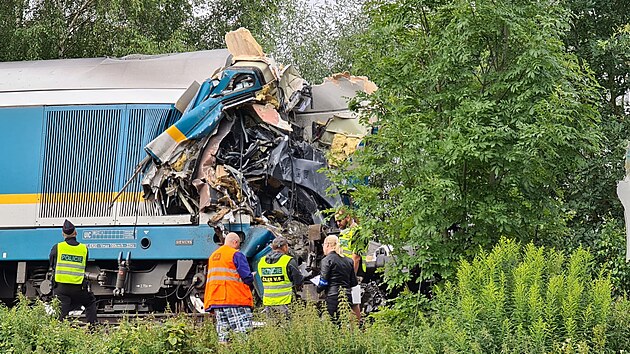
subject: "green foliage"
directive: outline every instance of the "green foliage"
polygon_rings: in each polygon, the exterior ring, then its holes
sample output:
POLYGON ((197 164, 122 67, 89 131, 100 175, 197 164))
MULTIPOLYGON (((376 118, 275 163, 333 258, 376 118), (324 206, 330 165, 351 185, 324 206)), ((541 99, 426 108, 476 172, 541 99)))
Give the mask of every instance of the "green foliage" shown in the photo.
POLYGON ((195 18, 188 30, 190 41, 198 48, 225 48, 224 36, 227 32, 238 29, 240 27, 247 27, 258 39, 263 33, 263 27, 265 22, 270 18, 276 17, 281 8, 278 2, 270 0, 239 1, 231 0, 193 0, 195 18))
POLYGON ((581 60, 592 68, 603 92, 603 102, 601 126, 604 137, 601 150, 591 153, 585 153, 588 162, 579 170, 571 174, 565 189, 566 208, 572 216, 569 222, 573 236, 568 243, 561 241, 559 245, 571 250, 581 245, 592 249, 596 258, 609 272, 617 293, 628 292, 630 270, 624 260, 623 209, 617 198, 615 189, 617 182, 624 177, 624 159, 630 127, 630 122, 627 118, 627 109, 625 101, 621 99, 629 87, 628 74, 630 70, 628 56, 630 45, 629 26, 630 14, 620 8, 626 2, 612 1, 592 1, 574 0, 567 3, 573 14, 571 30, 567 34, 565 41, 569 50, 577 54, 581 60))
POLYGON ((630 69, 628 57, 630 47, 628 23, 630 23, 630 12, 621 9, 626 5, 625 1, 571 0, 565 3, 572 13, 570 30, 566 34, 564 38, 568 51, 576 54, 583 65, 588 65, 593 71, 602 91, 602 103, 601 116, 602 146, 598 151, 585 152, 586 164, 576 171, 568 171, 568 181, 563 188, 566 202, 564 207, 570 216, 568 224, 572 231, 571 239, 557 240, 557 246, 567 249, 575 249, 580 246, 588 247, 593 251, 596 258, 609 272, 617 293, 628 291, 628 268, 623 259, 623 210, 617 198, 615 189, 617 182, 624 177, 623 157, 626 149, 630 122, 627 118, 627 102, 621 98, 629 88, 628 74, 630 69))
POLYGON ((354 37, 367 28, 368 20, 363 11, 363 4, 366 0, 356 0, 318 1, 315 7, 310 0, 283 0, 277 3, 280 10, 277 16, 271 16, 265 19, 262 30, 256 34, 267 51, 277 60, 281 63, 291 64, 296 66, 304 78, 313 83, 320 83, 323 78, 337 72, 349 71, 352 67, 351 50, 354 45, 354 37))
POLYGON ((626 243, 625 227, 622 221, 610 217, 596 224, 598 228, 594 230, 586 229, 576 237, 572 239, 572 243, 563 245, 567 249, 582 247, 588 248, 593 254, 595 262, 610 276, 613 287, 613 292, 618 296, 626 294, 630 291, 630 265, 625 261, 626 243))
MULTIPOLYGON (((414 347, 413 340, 387 323, 360 329, 346 317, 342 316, 340 327, 332 323, 327 316, 321 319, 315 306, 295 306, 291 323, 283 322, 256 329, 246 337, 236 337, 229 346, 218 345, 213 322, 209 318, 200 324, 182 316, 159 321, 149 319, 124 321, 117 325, 100 327, 92 331, 74 322, 58 322, 54 317, 47 315, 43 303, 32 304, 23 298, 17 306, 10 309, 0 305, 0 353, 104 353, 120 354, 127 353, 140 354, 161 353, 324 353, 403 353, 414 347)), ((350 310, 346 305, 345 312, 350 316, 350 310)))
POLYGON ((306 0, 284 0, 280 2, 267 0, 248 1, 228 0, 104 0, 58 1, 48 0, 36 2, 10 0, 0 3, 0 38, 3 42, 0 52, 0 61, 109 56, 122 56, 135 53, 154 54, 220 48, 225 47, 224 34, 240 27, 247 27, 261 43, 279 62, 296 65, 307 80, 318 83, 326 75, 351 69, 352 37, 366 28, 368 22, 362 11, 363 0, 318 1, 317 6, 306 0))
POLYGON ((386 323, 404 331, 412 331, 421 324, 425 323, 426 319, 424 313, 428 311, 429 313, 433 310, 431 307, 432 303, 423 295, 419 292, 414 293, 406 289, 398 295, 395 299, 389 300, 389 305, 386 310, 374 313, 370 315, 375 322, 375 326, 379 326, 384 323, 386 323))
POLYGON ((630 66, 628 59, 629 39, 630 12, 623 10, 628 4, 623 0, 571 0, 566 2, 573 15, 571 28, 564 39, 569 49, 576 54, 593 69, 600 84, 606 91, 605 99, 610 112, 616 115, 623 114, 623 102, 618 100, 630 87, 630 83, 627 79, 630 66))
POLYGON ((322 318, 315 306, 298 304, 292 307, 292 320, 271 321, 262 315, 255 320, 269 322, 266 326, 255 329, 246 336, 236 336, 228 346, 218 345, 213 322, 209 319, 197 324, 186 317, 175 317, 157 321, 149 319, 124 321, 118 325, 98 327, 92 332, 76 322, 59 322, 47 313, 42 302, 30 303, 24 298, 12 309, 0 305, 0 352, 7 353, 232 353, 492 353, 498 352, 539 353, 617 353, 630 349, 627 339, 630 334, 630 302, 625 299, 613 300, 611 280, 596 268, 591 254, 581 248, 569 255, 553 249, 529 245, 522 247, 515 241, 502 239, 490 252, 482 252, 471 261, 460 261, 454 281, 439 286, 431 303, 420 295, 404 291, 391 308, 373 315, 362 328, 357 327, 347 304, 343 304, 339 325, 333 324, 326 314, 322 318))
POLYGON ((209 350, 208 343, 216 342, 216 335, 210 322, 197 327, 189 318, 178 317, 172 318, 162 323, 144 320, 124 321, 115 327, 103 327, 91 332, 82 324, 66 321, 58 322, 55 315, 48 315, 44 304, 38 301, 33 303, 23 297, 16 307, 9 309, 0 305, 0 353, 121 353, 200 353, 209 350))
POLYGON ((574 56, 566 53, 562 39, 569 26, 569 12, 558 3, 514 1, 457 1, 444 3, 403 0, 370 2, 372 28, 362 37, 356 52, 355 70, 375 80, 379 89, 363 107, 365 114, 378 117, 379 131, 366 139, 366 147, 355 156, 356 167, 341 178, 369 178, 369 185, 357 187, 353 194, 363 229, 399 250, 397 264, 386 273, 391 285, 398 285, 408 280, 410 274, 402 269, 421 269, 427 278, 437 273, 449 279, 459 258, 473 256, 480 248, 488 249, 503 235, 527 241, 558 244, 570 234, 565 222, 570 216, 564 204, 564 189, 568 175, 585 165, 585 154, 599 150, 600 143, 597 84, 574 56), (411 252, 400 252, 406 247, 411 247, 411 252))
POLYGON ((58 1, 47 0, 38 2, 12 1, 3 4, 3 24, 0 28, 0 36, 5 44, 0 51, 0 60, 25 60, 105 56, 121 56, 133 53, 142 53, 149 54, 180 51, 194 49, 186 40, 184 29, 192 12, 192 7, 188 0, 154 0, 114 1, 106 0, 58 1))
MULTIPOLYGON (((616 353, 630 348, 626 339, 629 325, 628 303, 625 299, 613 300, 611 279, 596 270, 591 254, 580 248, 568 256, 556 250, 530 245, 522 247, 514 241, 503 239, 488 253, 481 252, 472 262, 462 261, 457 270, 457 276, 455 282, 447 282, 437 290, 432 305, 433 310, 417 328, 418 342, 426 345, 422 352, 467 352, 484 353, 505 352, 536 353, 564 352, 571 353, 579 352, 616 353)), ((386 318, 389 310, 385 310, 379 317, 386 318)))

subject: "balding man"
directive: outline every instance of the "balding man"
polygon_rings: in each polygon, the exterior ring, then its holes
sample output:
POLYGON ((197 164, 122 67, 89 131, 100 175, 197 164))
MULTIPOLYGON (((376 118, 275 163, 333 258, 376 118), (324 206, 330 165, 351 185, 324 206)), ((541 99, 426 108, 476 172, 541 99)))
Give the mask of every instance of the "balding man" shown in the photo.
POLYGON ((209 257, 207 278, 204 299, 205 312, 214 312, 216 319, 216 327, 219 343, 227 344, 230 331, 242 333, 248 332, 252 327, 252 319, 253 297, 249 286, 253 284, 253 277, 246 257, 239 251, 241 238, 235 233, 231 232, 225 236, 224 245, 220 247, 209 257))

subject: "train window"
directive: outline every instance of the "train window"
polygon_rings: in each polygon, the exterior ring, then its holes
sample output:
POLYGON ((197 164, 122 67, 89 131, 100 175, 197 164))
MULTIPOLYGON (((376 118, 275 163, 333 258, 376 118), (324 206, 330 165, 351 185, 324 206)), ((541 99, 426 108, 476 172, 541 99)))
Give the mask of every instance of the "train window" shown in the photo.
POLYGON ((227 93, 239 91, 250 87, 254 86, 255 80, 252 74, 236 74, 227 86, 223 93, 227 93))

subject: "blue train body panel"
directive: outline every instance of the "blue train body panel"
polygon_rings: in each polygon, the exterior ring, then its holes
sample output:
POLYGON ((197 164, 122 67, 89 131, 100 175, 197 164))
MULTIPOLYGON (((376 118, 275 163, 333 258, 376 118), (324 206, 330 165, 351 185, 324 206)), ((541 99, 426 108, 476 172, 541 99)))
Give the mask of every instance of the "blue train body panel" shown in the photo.
POLYGON ((115 196, 132 177, 137 164, 147 155, 142 148, 176 120, 180 115, 171 104, 147 104, 143 105, 81 105, 34 107, 0 107, 0 121, 4 135, 1 143, 3 152, 0 156, 0 195, 0 228, 26 228, 59 227, 67 217, 79 226, 191 224, 189 215, 168 218, 155 202, 142 200, 142 189, 137 178, 125 189, 123 197, 114 202, 115 196))
POLYGON ((0 122, 2 122, 2 151, 0 155, 0 167, 2 171, 0 175, 0 194, 10 194, 35 193, 39 184, 39 177, 37 172, 39 171, 42 128, 43 107, 20 107, 0 109, 0 122))
MULTIPOLYGON (((167 260, 190 259, 205 260, 219 246, 213 241, 214 231, 206 225, 192 225, 188 226, 145 226, 135 227, 131 226, 109 227, 87 227, 77 228, 77 241, 86 244, 90 252, 90 261, 99 260, 116 260, 121 250, 125 256, 130 251, 134 260, 167 260)), ((61 233, 57 228, 43 228, 41 229, 28 229, 0 230, 0 258, 4 261, 47 261, 50 250, 53 245, 63 240, 61 233)), ((243 230, 246 237, 241 251, 249 258, 256 257, 273 238, 272 234, 264 228, 249 227, 249 225, 234 225, 239 231, 243 230)))
MULTIPOLYGON (((43 61, 27 63, 20 69, 20 63, 0 63, 0 77, 14 78, 16 70, 24 70, 25 76, 19 80, 0 82, 0 124, 3 136, 0 145, 0 273, 6 284, 0 290, 0 300, 13 299, 21 292, 29 296, 47 296, 51 293, 50 272, 47 265, 51 248, 63 240, 61 228, 67 218, 76 225, 77 240, 88 247, 90 254, 86 272, 95 295, 112 300, 124 295, 125 305, 115 301, 100 304, 109 311, 147 311, 164 308, 164 298, 177 302, 183 300, 190 309, 198 310, 199 292, 203 293, 206 260, 219 246, 214 227, 223 222, 224 232, 235 231, 243 237, 241 250, 250 260, 259 259, 275 236, 266 227, 254 227, 240 216, 214 221, 213 227, 209 226, 212 210, 202 213, 195 202, 196 192, 191 183, 202 146, 181 158, 187 169, 177 169, 177 161, 164 160, 174 167, 169 173, 187 173, 186 197, 164 180, 157 187, 160 197, 148 193, 141 180, 154 171, 143 165, 152 142, 159 136, 176 139, 175 149, 185 139, 203 139, 215 130, 222 117, 223 108, 254 97, 254 92, 262 88, 264 78, 250 68, 231 71, 218 83, 220 92, 214 93, 206 110, 199 108, 196 116, 181 120, 182 114, 175 107, 175 102, 193 80, 205 81, 208 89, 213 80, 205 80, 217 65, 206 67, 217 61, 225 62, 225 51, 220 51, 122 60, 76 59, 69 67, 70 61, 43 61), (194 65, 202 57, 206 58, 204 66, 194 65), (207 120, 209 112, 215 112, 211 125, 207 120), (175 76, 169 74, 183 68, 187 70, 175 76), (249 87, 249 78, 255 79, 249 87)), ((208 99, 204 95, 203 89, 196 99, 208 99)), ((263 291, 258 278, 256 288, 263 291)))

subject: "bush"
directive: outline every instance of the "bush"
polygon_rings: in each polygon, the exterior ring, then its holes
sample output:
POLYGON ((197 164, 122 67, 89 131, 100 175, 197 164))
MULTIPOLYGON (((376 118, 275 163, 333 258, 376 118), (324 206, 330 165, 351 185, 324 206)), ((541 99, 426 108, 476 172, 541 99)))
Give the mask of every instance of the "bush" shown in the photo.
MULTIPOLYGON (((0 353, 110 353, 114 354, 131 353, 138 354, 161 353, 263 353, 267 354, 282 353, 396 353, 405 352, 407 343, 403 333, 385 323, 360 329, 346 317, 342 317, 340 326, 333 324, 327 316, 321 317, 314 306, 294 306, 292 322, 282 322, 256 329, 246 337, 236 337, 229 346, 219 346, 213 322, 209 319, 197 324, 189 317, 177 316, 161 321, 146 319, 135 319, 123 321, 116 325, 105 325, 90 332, 84 324, 71 321, 58 322, 53 315, 47 314, 44 304, 39 301, 32 303, 22 298, 18 305, 10 309, 0 305, 0 353)), ((345 311, 350 314, 347 304, 345 311)), ((258 320, 267 320, 263 317, 258 320)))
POLYGON ((458 268, 456 281, 436 289, 436 295, 432 304, 433 310, 417 329, 419 350, 426 353, 441 352, 493 353, 500 352, 541 353, 558 352, 617 352, 630 347, 627 341, 630 322, 630 304, 625 299, 613 300, 611 279, 595 269, 592 254, 580 248, 568 256, 552 249, 538 248, 530 244, 523 247, 513 241, 503 239, 489 254, 481 253, 472 262, 462 261, 458 268))

